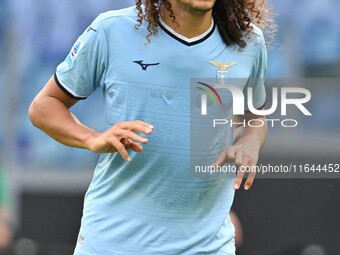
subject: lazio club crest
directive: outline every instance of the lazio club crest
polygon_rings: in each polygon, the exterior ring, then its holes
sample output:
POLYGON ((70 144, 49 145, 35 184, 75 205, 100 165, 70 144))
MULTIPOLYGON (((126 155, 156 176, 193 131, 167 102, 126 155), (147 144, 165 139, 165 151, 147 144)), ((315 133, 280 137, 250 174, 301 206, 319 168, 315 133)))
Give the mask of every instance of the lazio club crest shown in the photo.
POLYGON ((220 63, 222 62, 214 61, 207 61, 211 64, 215 66, 220 69, 217 72, 217 85, 214 87, 219 88, 224 88, 228 85, 229 77, 229 71, 228 69, 236 65, 238 63, 234 62, 227 62, 224 64, 220 63))

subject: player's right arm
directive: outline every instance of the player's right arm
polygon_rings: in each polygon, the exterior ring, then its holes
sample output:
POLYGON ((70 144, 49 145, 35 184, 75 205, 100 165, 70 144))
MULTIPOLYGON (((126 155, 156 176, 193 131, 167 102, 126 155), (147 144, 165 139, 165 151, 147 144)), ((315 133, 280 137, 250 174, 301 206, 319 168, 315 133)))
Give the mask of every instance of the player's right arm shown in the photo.
POLYGON ((98 132, 82 124, 69 110, 78 100, 71 97, 64 92, 57 84, 53 76, 36 97, 29 108, 29 117, 33 125, 41 130, 59 142, 69 146, 88 149, 96 153, 102 153, 119 152, 126 161, 131 161, 126 149, 131 149, 138 152, 142 151, 143 147, 137 142, 146 144, 149 141, 133 132, 135 131, 147 134, 152 134, 153 125, 140 121, 129 121, 118 123, 104 132, 98 132))

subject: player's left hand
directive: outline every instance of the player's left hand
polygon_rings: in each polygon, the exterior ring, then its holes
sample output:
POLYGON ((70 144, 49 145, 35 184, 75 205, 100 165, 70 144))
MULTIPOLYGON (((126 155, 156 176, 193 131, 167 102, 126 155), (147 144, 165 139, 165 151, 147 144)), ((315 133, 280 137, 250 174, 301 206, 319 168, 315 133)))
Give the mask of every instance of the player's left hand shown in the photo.
POLYGON ((240 188, 243 178, 246 172, 249 172, 248 177, 244 185, 245 190, 249 190, 253 183, 256 173, 255 167, 257 163, 261 146, 257 141, 249 139, 242 139, 235 144, 229 147, 224 151, 220 155, 217 160, 212 166, 222 166, 227 163, 231 163, 234 162, 238 166, 238 170, 236 178, 233 187, 237 190, 240 188))

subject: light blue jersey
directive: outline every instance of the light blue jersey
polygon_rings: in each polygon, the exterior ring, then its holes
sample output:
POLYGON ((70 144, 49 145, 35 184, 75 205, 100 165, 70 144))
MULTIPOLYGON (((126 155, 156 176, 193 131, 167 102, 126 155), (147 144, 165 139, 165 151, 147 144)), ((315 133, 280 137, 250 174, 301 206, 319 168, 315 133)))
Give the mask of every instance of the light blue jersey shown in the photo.
MULTIPOLYGON (((204 35, 189 40, 173 31, 162 22, 158 34, 150 37, 151 43, 146 45, 146 24, 135 31, 136 15, 134 8, 102 13, 80 37, 73 47, 65 61, 58 66, 55 78, 59 86, 70 96, 83 100, 99 87, 104 90, 106 129, 122 121, 140 120, 154 125, 154 130, 142 152, 129 151, 132 161, 128 163, 124 161, 119 153, 102 154, 95 170, 93 179, 85 196, 84 209, 75 255, 200 255, 207 254, 230 255, 235 253, 234 230, 229 218, 229 211, 234 197, 233 178, 217 179, 190 178, 190 108, 189 104, 190 90, 190 78, 205 77, 216 77, 217 68, 207 61, 238 62, 230 71, 230 78, 264 77, 266 68, 266 49, 261 31, 255 27, 255 32, 258 33, 243 51, 239 51, 234 47, 227 47, 214 24, 204 35)), ((265 101, 265 92, 263 83, 249 83, 244 84, 244 88, 252 86, 254 91, 254 106, 262 106, 265 101)), ((226 146, 231 145, 233 141, 229 139, 226 146)))

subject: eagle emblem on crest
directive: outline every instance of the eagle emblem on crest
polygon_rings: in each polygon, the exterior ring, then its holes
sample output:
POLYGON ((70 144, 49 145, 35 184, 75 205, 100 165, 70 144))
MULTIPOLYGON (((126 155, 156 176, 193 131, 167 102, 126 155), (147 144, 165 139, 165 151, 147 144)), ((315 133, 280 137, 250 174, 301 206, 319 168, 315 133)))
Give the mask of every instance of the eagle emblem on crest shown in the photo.
POLYGON ((226 86, 228 84, 229 76, 229 71, 228 69, 236 65, 238 63, 236 62, 227 62, 224 64, 218 61, 207 61, 211 64, 218 68, 217 75, 217 79, 218 85, 226 86))

